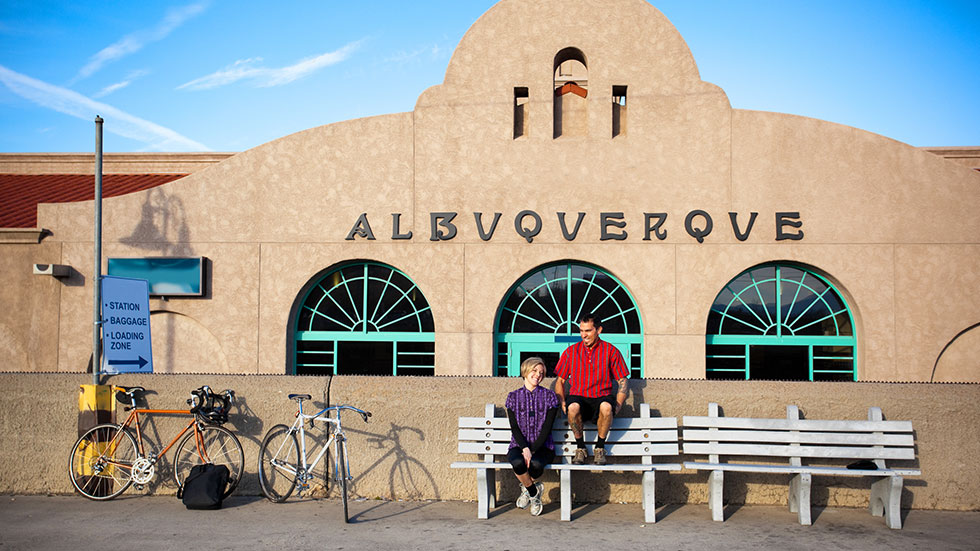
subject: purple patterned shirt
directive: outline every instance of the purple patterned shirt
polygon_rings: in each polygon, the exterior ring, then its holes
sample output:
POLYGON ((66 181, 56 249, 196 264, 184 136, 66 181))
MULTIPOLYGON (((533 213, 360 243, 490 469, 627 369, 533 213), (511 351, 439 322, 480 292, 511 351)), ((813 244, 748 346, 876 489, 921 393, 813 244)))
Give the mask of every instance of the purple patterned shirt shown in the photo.
MULTIPOLYGON (((560 404, 557 395, 549 389, 539 386, 532 392, 523 386, 508 394, 505 404, 506 409, 513 412, 523 435, 529 444, 534 442, 540 434, 549 409, 558 408, 560 404)), ((554 442, 550 433, 543 446, 549 449, 554 450, 554 442)), ((513 436, 510 445, 511 449, 519 446, 513 436)))

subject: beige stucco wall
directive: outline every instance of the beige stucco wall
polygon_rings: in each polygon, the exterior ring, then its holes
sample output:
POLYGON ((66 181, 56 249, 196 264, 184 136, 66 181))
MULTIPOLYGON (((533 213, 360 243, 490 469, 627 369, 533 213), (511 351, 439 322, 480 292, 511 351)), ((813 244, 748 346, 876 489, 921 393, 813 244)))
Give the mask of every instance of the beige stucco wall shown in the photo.
MULTIPOLYGON (((596 264, 622 280, 636 301, 643 325, 646 378, 704 378, 704 326, 713 297, 738 273, 766 261, 803 263, 831 280, 843 294, 856 320, 858 379, 869 381, 980 381, 978 337, 980 252, 980 173, 967 166, 869 132, 804 117, 732 109, 723 90, 700 79, 695 61, 682 37, 660 12, 642 0, 576 2, 504 0, 485 13, 463 37, 448 66, 444 82, 423 92, 413 112, 378 116, 311 128, 230 157, 170 184, 104 201, 104 256, 207 256, 212 271, 206 298, 152 300, 155 361, 158 372, 287 373, 291 312, 304 285, 326 269, 354 259, 384 262, 404 271, 419 285, 434 313, 437 375, 490 375, 494 316, 511 285, 522 275, 548 262, 570 260, 596 264), (554 54, 569 45, 581 49, 588 61, 587 135, 552 138, 554 54), (628 133, 612 139, 611 87, 628 86, 628 133), (430 241, 430 212, 455 212, 458 235, 450 241, 430 241), (712 215, 715 230, 700 243, 684 230, 684 216, 698 208, 712 215), (776 241, 776 212, 799 212, 805 239, 776 241), (514 87, 529 88, 527 135, 513 139, 514 87), (529 244, 514 228, 514 216, 527 208, 541 215, 542 230, 529 244), (628 239, 600 241, 600 214, 622 212, 628 239), (666 239, 643 240, 646 212, 667 212, 666 239), (556 213, 587 213, 575 241, 563 239, 556 213), (345 239, 362 212, 368 216, 376 239, 345 239), (473 219, 481 211, 484 225, 501 212, 496 232, 488 242, 480 239, 473 219), (752 212, 759 215, 748 239, 738 241, 728 217, 734 211, 743 229, 752 212), (411 240, 393 240, 392 213, 401 213, 401 230, 414 232, 411 240)), ((11 345, 0 348, 0 370, 82 371, 91 355, 92 202, 38 206, 38 225, 52 231, 40 245, 0 244, 3 275, 18 284, 0 288, 0 322, 11 345), (29 257, 73 266, 74 277, 64 280, 27 278, 29 257), (45 285, 30 314, 20 307, 26 290, 45 285), (41 339, 32 322, 49 328, 41 339)))
MULTIPOLYGON (((468 458, 456 452, 457 417, 481 415, 485 403, 503 404, 506 393, 519 385, 518 379, 479 377, 424 378, 159 375, 110 377, 109 383, 145 386, 153 391, 146 399, 151 407, 180 409, 191 389, 206 383, 215 389, 233 388, 238 398, 227 427, 233 429, 244 446, 246 474, 238 493, 257 496, 256 459, 263 434, 276 423, 291 423, 295 404, 285 398, 289 392, 311 393, 317 406, 324 404, 328 391, 331 404, 350 403, 374 413, 367 425, 356 416, 345 417, 354 482, 353 494, 364 498, 470 500, 475 499, 475 473, 448 468, 451 461, 468 458)), ((855 384, 633 380, 625 414, 637 411, 640 403, 649 403, 656 416, 706 415, 708 401, 718 401, 727 416, 784 417, 786 404, 796 404, 809 419, 866 419, 868 406, 881 406, 887 419, 911 421, 915 430, 917 460, 894 464, 920 467, 924 475, 906 479, 901 506, 916 509, 976 510, 980 507, 980 482, 971 473, 980 449, 980 420, 975 405, 980 398, 980 384, 855 384)), ((77 374, 0 374, 0 429, 20 444, 0 447, 0 493, 70 493, 72 489, 65 471, 68 453, 77 435, 77 385, 91 383, 90 377, 77 374)), ((641 494, 637 475, 589 473, 575 477, 573 499, 580 502, 639 502, 641 494)), ((788 478, 730 474, 726 476, 726 497, 730 503, 785 504, 788 478)), ((813 502, 815 506, 866 507, 869 499, 870 479, 814 477, 813 502)), ((658 503, 706 503, 706 473, 686 470, 657 476, 658 503)), ((159 419, 150 425, 151 441, 169 440, 179 428, 179 418, 169 421, 159 419)), ((166 494, 174 492, 168 461, 163 462, 157 480, 147 491, 166 494)), ((503 471, 497 480, 502 501, 514 500, 516 483, 503 471)), ((546 500, 558 501, 557 477, 552 472, 545 476, 546 500)))

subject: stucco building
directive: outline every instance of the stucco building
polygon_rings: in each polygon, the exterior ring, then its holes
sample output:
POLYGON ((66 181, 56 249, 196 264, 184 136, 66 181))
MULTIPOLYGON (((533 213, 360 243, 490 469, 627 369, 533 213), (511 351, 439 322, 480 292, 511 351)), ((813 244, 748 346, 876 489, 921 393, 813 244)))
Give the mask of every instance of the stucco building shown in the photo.
MULTIPOLYGON (((563 348, 578 339, 576 316, 593 310, 606 320, 602 336, 620 348, 635 378, 980 382, 980 148, 920 149, 862 130, 800 116, 733 109, 723 89, 702 80, 683 37, 660 12, 643 0, 623 0, 612 10, 605 3, 503 0, 474 23, 453 54, 443 82, 423 92, 412 112, 383 115, 312 128, 237 154, 107 155, 106 176, 156 175, 104 201, 104 265, 107 258, 201 258, 205 284, 200 296, 151 298, 155 372, 417 375, 514 375, 522 358, 543 354, 551 368, 563 348)), ((56 187, 42 196, 34 219, 0 231, 0 270, 7 284, 0 292, 0 370, 84 372, 92 356, 93 202, 72 200, 56 187), (70 266, 63 276, 34 275, 33 264, 70 266)), ((92 173, 91 155, 0 155, 5 213, 38 175, 92 173)))

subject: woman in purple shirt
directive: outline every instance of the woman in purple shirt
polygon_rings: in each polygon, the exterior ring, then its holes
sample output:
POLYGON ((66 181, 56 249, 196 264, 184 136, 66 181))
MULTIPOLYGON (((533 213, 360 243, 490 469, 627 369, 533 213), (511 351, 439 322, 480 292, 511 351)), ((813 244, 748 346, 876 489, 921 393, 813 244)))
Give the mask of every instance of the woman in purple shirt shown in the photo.
POLYGON ((522 362, 520 371, 525 383, 522 387, 508 394, 505 405, 511 428, 512 438, 507 456, 521 485, 521 494, 516 503, 517 507, 524 509, 530 505, 530 513, 535 516, 539 515, 543 508, 541 497, 543 490, 542 482, 533 482, 542 476, 545 466, 553 461, 555 456, 553 440, 551 434, 552 427, 560 406, 557 395, 549 389, 539 386, 545 375, 544 361, 538 357, 531 357, 522 362))

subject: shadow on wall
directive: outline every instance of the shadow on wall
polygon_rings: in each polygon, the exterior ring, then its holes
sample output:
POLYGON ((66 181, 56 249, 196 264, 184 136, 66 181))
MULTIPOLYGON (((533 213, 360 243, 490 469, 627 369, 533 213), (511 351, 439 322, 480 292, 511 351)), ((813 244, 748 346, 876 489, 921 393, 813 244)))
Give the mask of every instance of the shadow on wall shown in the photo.
POLYGON ((976 350, 980 342, 980 321, 963 329, 948 342, 937 356, 930 378, 930 382, 971 382, 980 379, 980 373, 975 372, 980 367, 971 351, 976 350))
POLYGON ((153 188, 146 193, 146 198, 141 208, 140 218, 131 235, 121 238, 120 242, 136 248, 154 252, 161 256, 193 256, 194 252, 190 245, 190 231, 186 217, 186 211, 181 199, 166 194, 159 188, 153 188))
POLYGON ((388 473, 389 488, 387 496, 379 496, 388 499, 418 500, 431 499, 440 499, 440 494, 434 477, 420 460, 407 454, 402 444, 402 438, 425 440, 425 433, 418 428, 391 424, 388 432, 381 434, 351 429, 347 429, 348 432, 363 435, 372 447, 387 451, 361 473, 365 475, 377 469, 381 469, 383 464, 390 460, 392 464, 388 473))
MULTIPOLYGON (((207 328, 185 314, 173 311, 169 309, 152 309, 152 345, 154 356, 154 370, 163 373, 187 372, 192 373, 218 373, 227 372, 227 360, 218 340, 207 328)), ((159 188, 154 188, 147 191, 140 213, 140 217, 130 235, 119 239, 120 243, 147 252, 148 256, 173 257, 191 257, 197 255, 191 245, 190 229, 183 201, 159 188)), ((202 299, 210 299, 211 287, 206 285, 206 294, 202 299)), ((210 261, 203 267, 206 274, 210 273, 210 261)))

